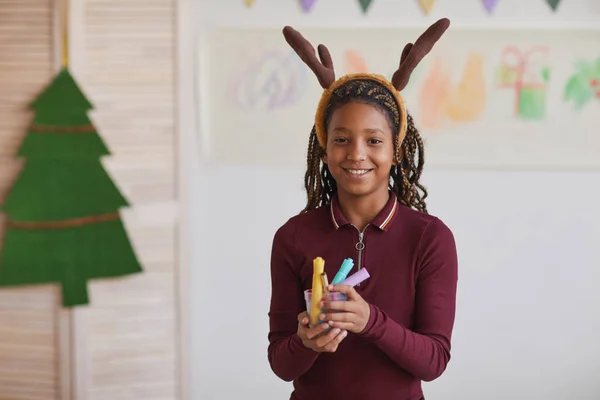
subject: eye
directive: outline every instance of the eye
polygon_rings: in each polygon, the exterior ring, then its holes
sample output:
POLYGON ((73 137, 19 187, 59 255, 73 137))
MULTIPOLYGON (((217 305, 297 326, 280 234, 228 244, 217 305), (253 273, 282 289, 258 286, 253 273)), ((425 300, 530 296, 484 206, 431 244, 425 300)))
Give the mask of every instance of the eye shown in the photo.
POLYGON ((378 139, 374 139, 374 138, 369 140, 369 144, 376 144, 374 145, 381 144, 382 142, 382 141, 378 139))
POLYGON ((335 143, 343 143, 347 142, 347 139, 343 138, 334 138, 333 141, 335 143))

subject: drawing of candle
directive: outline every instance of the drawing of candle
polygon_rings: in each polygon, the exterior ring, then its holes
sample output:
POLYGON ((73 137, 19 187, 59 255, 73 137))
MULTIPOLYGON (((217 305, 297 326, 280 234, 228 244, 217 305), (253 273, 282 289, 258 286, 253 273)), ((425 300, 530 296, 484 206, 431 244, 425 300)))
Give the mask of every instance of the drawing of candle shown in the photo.
POLYGON ((548 61, 549 51, 547 47, 541 46, 536 46, 531 48, 526 51, 523 51, 514 46, 507 46, 501 54, 501 64, 498 70, 498 79, 500 88, 509 88, 514 90, 515 96, 515 114, 519 117, 525 119, 534 119, 538 120, 544 118, 546 111, 546 99, 547 95, 546 91, 550 77, 550 67, 548 61))
POLYGON ((473 121, 481 117, 485 110, 487 98, 486 93, 484 73, 484 57, 480 54, 473 52, 468 55, 460 81, 451 87, 446 102, 446 114, 452 121, 463 123, 473 121))
POLYGON ((352 49, 349 49, 344 52, 344 56, 346 69, 346 74, 365 73, 369 72, 366 62, 363 56, 358 52, 352 49))
POLYGON ((484 56, 475 52, 469 52, 463 67, 462 61, 455 60, 455 64, 450 64, 439 58, 433 60, 431 68, 421 85, 417 104, 419 113, 418 121, 421 126, 429 130, 439 129, 445 126, 449 122, 457 124, 463 124, 475 121, 484 113, 487 101, 484 73, 484 56), (452 68, 463 70, 457 83, 452 78, 452 68))
POLYGON ((446 105, 448 94, 451 90, 451 77, 449 72, 444 67, 443 61, 439 58, 433 60, 431 69, 423 81, 419 92, 417 105, 418 107, 418 122, 421 127, 432 130, 440 128, 444 122, 446 105))

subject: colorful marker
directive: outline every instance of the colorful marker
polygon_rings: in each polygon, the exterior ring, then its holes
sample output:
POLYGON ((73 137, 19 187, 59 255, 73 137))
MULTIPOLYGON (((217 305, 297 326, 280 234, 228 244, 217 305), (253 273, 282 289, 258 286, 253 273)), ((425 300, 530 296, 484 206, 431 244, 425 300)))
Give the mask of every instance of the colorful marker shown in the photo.
POLYGON ((331 283, 334 284, 338 284, 344 280, 354 265, 352 258, 348 258, 343 261, 343 262, 339 270, 331 283))
POLYGON ((363 268, 343 281, 339 284, 346 285, 355 286, 362 282, 370 277, 370 276, 366 268, 363 268))
POLYGON ((329 294, 328 287, 329 286, 328 279, 326 272, 323 272, 321 275, 321 280, 323 289, 323 293, 327 299, 329 298, 329 294))
POLYGON ((313 260, 313 271, 312 290, 312 294, 310 316, 310 325, 313 326, 317 324, 319 320, 319 316, 321 312, 321 307, 320 309, 319 304, 322 300, 323 288, 321 280, 321 275, 324 271, 324 261, 322 257, 318 257, 313 260))

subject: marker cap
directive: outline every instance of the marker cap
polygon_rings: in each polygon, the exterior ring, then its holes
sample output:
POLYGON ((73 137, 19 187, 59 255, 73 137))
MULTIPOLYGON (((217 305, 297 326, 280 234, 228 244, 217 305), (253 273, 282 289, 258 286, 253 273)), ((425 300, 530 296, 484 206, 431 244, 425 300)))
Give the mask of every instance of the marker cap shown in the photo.
POLYGON ((346 258, 343 262, 339 270, 331 283, 333 284, 337 284, 344 280, 349 272, 353 268, 354 264, 353 260, 350 258, 346 258))
POLYGON ((313 273, 316 275, 321 275, 324 271, 324 259, 321 257, 316 257, 313 261, 313 273))
POLYGON ((342 265, 339 270, 342 274, 347 275, 350 271, 353 268, 354 264, 353 260, 350 258, 348 258, 343 261, 342 265))
POLYGON ((343 281, 339 284, 346 285, 355 286, 360 283, 369 278, 370 276, 366 268, 363 268, 343 281))

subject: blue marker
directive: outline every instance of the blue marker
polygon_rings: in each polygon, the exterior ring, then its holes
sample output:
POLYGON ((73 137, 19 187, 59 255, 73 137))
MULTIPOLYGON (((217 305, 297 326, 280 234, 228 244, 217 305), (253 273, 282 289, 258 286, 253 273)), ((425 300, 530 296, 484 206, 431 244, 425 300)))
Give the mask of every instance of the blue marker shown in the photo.
POLYGON ((346 258, 343 262, 339 270, 335 276, 331 284, 337 284, 345 280, 347 275, 353 267, 354 265, 353 260, 350 258, 346 258))

